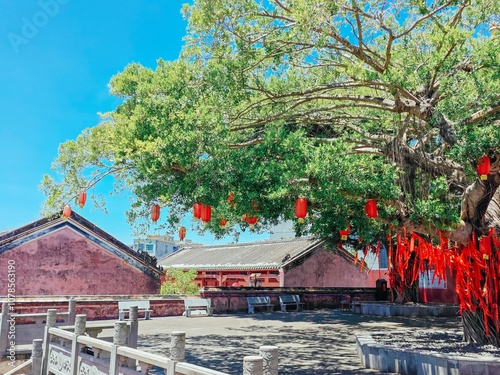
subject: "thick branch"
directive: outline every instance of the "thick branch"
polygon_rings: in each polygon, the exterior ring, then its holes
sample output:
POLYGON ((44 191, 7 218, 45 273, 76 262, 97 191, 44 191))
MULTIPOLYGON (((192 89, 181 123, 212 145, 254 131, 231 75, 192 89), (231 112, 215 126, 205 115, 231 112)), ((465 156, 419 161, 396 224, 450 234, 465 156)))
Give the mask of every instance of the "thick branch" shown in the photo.
POLYGON ((480 110, 476 112, 470 116, 460 121, 460 125, 470 125, 475 124, 492 115, 496 113, 500 112, 500 103, 498 103, 494 105, 487 108, 483 110, 480 110))

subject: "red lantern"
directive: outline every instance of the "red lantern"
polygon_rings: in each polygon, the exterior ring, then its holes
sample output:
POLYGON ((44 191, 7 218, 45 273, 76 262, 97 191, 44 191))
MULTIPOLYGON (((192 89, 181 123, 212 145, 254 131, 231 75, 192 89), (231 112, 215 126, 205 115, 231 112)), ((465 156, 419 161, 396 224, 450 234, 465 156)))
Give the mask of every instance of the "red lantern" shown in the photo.
POLYGON ((303 223, 305 218, 307 214, 307 201, 305 198, 301 197, 296 200, 295 205, 295 213, 299 223, 303 223))
POLYGON ((184 240, 184 239, 186 235, 186 228, 183 226, 179 228, 179 230, 178 234, 181 241, 184 240))
POLYGON ((350 228, 348 225, 348 228, 344 230, 339 230, 340 237, 341 241, 346 241, 350 232, 350 228))
POLYGON ((210 221, 211 217, 211 207, 210 205, 202 204, 201 207, 200 219, 206 223, 206 222, 210 221))
POLYGON ((367 201, 365 207, 365 211, 368 217, 373 218, 377 217, 378 215, 377 204, 375 200, 373 199, 371 199, 367 201))
POLYGON ((86 191, 81 191, 78 198, 78 204, 80 208, 83 208, 86 202, 87 196, 87 195, 86 191))
POLYGON ((235 206, 234 197, 235 199, 234 194, 234 192, 230 191, 228 194, 227 200, 228 204, 230 204, 231 207, 234 207, 235 206))
POLYGON ((157 204, 153 204, 151 207, 151 217, 152 221, 156 223, 158 220, 160 216, 160 206, 157 204))
POLYGON ((193 214, 196 219, 200 219, 201 217, 201 207, 202 205, 198 203, 195 203, 193 206, 193 214))
POLYGON ((220 221, 220 225, 221 227, 225 227, 227 223, 227 220, 225 218, 221 218, 220 221))
POLYGON ((70 205, 65 205, 63 209, 62 217, 63 216, 65 218, 69 218, 71 214, 72 210, 70 205))
POLYGON ((481 180, 487 180, 488 175, 490 171, 490 159, 488 156, 484 156, 478 159, 478 161, 477 170, 481 180))
POLYGON ((249 224, 252 229, 257 222, 258 218, 255 216, 246 216, 246 217, 245 221, 249 224))

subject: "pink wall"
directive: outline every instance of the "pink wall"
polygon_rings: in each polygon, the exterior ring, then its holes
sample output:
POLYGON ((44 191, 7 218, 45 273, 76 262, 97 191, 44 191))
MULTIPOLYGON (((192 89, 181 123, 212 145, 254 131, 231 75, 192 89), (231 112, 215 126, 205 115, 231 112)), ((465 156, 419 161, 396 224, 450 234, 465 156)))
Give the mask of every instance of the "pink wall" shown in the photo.
MULTIPOLYGON (((146 294, 154 294, 159 292, 159 282, 141 271, 131 266, 127 262, 67 227, 57 231, 51 232, 33 241, 25 243, 17 247, 0 254, 0 285, 7 285, 7 276, 8 262, 14 260, 16 280, 15 285, 15 296, 31 295, 71 295, 146 294)), ((0 295, 5 296, 8 288, 2 287, 0 295)))
POLYGON ((376 282, 379 278, 380 279, 386 280, 387 284, 387 287, 390 288, 389 278, 388 271, 387 269, 380 269, 380 273, 378 269, 375 270, 372 270, 368 272, 368 287, 376 287, 376 282))
POLYGON ((359 267, 349 262, 342 257, 332 252, 321 250, 316 253, 304 261, 304 263, 285 272, 285 287, 375 287, 375 283, 371 280, 366 272, 360 272, 359 267))

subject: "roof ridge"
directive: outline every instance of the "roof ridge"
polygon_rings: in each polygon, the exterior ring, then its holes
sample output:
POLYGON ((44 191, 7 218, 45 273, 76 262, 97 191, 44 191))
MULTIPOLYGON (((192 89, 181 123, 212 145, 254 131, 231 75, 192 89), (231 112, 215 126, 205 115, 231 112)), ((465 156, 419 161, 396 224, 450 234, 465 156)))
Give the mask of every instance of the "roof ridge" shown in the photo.
POLYGON ((247 245, 249 246, 253 246, 256 244, 266 244, 281 243, 301 241, 309 240, 313 241, 318 239, 313 236, 304 236, 300 237, 281 239, 275 239, 261 240, 250 242, 233 243, 221 244, 212 244, 208 245, 200 244, 199 243, 190 245, 185 245, 182 249, 188 248, 201 247, 205 248, 212 247, 242 247, 247 245))

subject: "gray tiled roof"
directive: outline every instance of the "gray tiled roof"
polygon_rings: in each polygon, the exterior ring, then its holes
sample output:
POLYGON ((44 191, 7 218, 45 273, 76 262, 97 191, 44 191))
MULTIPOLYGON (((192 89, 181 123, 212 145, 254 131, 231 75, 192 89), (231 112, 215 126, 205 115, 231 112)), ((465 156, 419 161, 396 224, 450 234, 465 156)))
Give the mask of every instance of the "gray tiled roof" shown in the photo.
POLYGON ((187 246, 178 251, 159 260, 158 264, 165 267, 175 267, 187 269, 219 270, 228 269, 278 269, 282 266, 314 250, 320 242, 316 239, 311 237, 303 237, 289 240, 280 240, 235 244, 208 246, 203 246, 197 245, 187 246))

